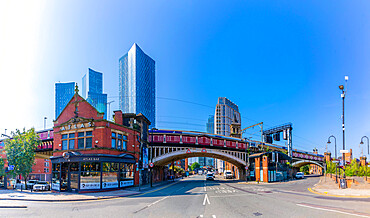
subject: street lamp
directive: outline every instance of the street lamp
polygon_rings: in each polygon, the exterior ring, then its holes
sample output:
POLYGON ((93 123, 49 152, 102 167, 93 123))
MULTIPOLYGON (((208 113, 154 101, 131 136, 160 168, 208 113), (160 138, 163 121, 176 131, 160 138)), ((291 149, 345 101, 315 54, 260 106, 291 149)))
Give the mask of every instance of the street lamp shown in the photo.
POLYGON ((44 131, 46 128, 46 123, 47 117, 44 117, 44 131))
MULTIPOLYGON (((364 138, 368 139, 367 140, 368 150, 368 155, 370 153, 369 150, 370 150, 369 147, 369 138, 367 136, 363 136, 361 139, 361 140, 360 144, 364 144, 363 139, 364 138)), ((367 173, 366 160, 365 162, 365 167, 366 171, 365 173, 366 175, 365 176, 367 182, 367 173)))
POLYGON ((369 138, 367 136, 363 136, 361 139, 361 140, 360 144, 364 144, 363 139, 364 138, 368 139, 367 140, 368 152, 368 155, 370 153, 369 142, 369 138))
MULTIPOLYGON (((344 113, 345 99, 346 91, 348 90, 346 90, 348 78, 348 76, 345 76, 346 88, 344 85, 340 85, 339 88, 342 92, 341 96, 342 100, 342 122, 343 138, 343 150, 345 150, 345 120, 344 113)), ((345 156, 343 152, 343 157, 342 161, 344 162, 345 160, 345 156)))
MULTIPOLYGON (((337 159, 337 152, 336 141, 336 137, 332 135, 330 137, 329 135, 328 142, 326 143, 330 144, 331 143, 330 138, 334 138, 335 140, 335 160, 337 159)), ((336 166, 336 183, 338 183, 337 180, 337 163, 335 162, 336 166)))

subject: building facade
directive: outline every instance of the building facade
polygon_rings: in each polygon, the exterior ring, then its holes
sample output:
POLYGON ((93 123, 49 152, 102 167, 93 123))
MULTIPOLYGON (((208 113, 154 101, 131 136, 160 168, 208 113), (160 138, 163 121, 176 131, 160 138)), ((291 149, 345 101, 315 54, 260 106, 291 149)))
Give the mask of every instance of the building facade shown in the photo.
POLYGON ((115 111, 115 122, 108 121, 103 118, 103 114, 98 111, 83 98, 79 94, 76 86, 76 92, 58 118, 54 123, 54 135, 53 156, 50 157, 52 164, 52 190, 59 192, 65 191, 82 192, 102 191, 107 190, 118 189, 139 184, 139 163, 143 163, 143 150, 145 142, 147 142, 148 126, 150 123, 144 116, 140 115, 126 117, 121 111, 115 111))
POLYGON ((155 83, 155 61, 143 52, 139 46, 135 43, 127 53, 119 59, 119 108, 124 113, 133 113, 137 114, 141 113, 148 118, 151 123, 150 128, 155 127, 155 110, 156 106, 155 99, 156 94, 155 83))
POLYGON ((89 68, 87 73, 83 76, 82 81, 82 97, 83 97, 94 107, 101 113, 104 113, 104 119, 107 119, 107 94, 103 94, 103 74, 99 72, 93 70, 89 68))
MULTIPOLYGON (((238 106, 225 97, 219 97, 218 102, 216 106, 214 118, 214 133, 217 134, 226 136, 230 136, 231 132, 230 126, 232 123, 241 125, 241 117, 238 108, 238 106)), ((225 170, 232 170, 236 167, 231 166, 231 164, 229 164, 221 160, 217 159, 215 162, 215 167, 218 171, 219 173, 224 171, 225 170)))
POLYGON ((59 82, 60 83, 55 83, 55 119, 59 116, 62 111, 66 106, 74 94, 74 90, 76 83, 74 82, 61 83, 59 82))

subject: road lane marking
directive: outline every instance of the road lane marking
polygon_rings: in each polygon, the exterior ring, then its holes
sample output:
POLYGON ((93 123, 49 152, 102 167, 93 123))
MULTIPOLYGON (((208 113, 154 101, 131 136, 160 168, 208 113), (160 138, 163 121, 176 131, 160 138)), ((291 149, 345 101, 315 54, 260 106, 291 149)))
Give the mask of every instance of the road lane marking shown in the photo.
POLYGON ((206 203, 206 201, 209 205, 210 204, 210 200, 209 202, 208 196, 209 195, 205 194, 205 199, 204 197, 203 205, 207 204, 206 203))
POLYGON ((362 213, 355 214, 357 213, 351 213, 338 210, 325 208, 303 204, 295 204, 298 206, 305 207, 313 209, 328 211, 333 212, 340 213, 348 215, 356 216, 361 217, 370 217, 369 215, 361 214, 362 213))
POLYGON ((216 216, 214 215, 212 215, 212 218, 216 218, 216 216))

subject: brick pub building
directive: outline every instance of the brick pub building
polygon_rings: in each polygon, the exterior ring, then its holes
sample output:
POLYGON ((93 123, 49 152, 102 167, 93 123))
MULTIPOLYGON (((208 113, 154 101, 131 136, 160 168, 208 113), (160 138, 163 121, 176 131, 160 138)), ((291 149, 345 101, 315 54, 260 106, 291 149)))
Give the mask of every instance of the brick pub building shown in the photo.
MULTIPOLYGON (((75 94, 65 108, 54 122, 54 135, 53 156, 50 158, 52 163, 52 190, 57 191, 89 192, 94 191, 100 191, 118 189, 139 184, 139 179, 138 162, 143 159, 141 150, 145 149, 147 145, 147 139, 148 127, 151 123, 142 115, 128 114, 124 114, 120 111, 115 111, 114 123, 103 119, 104 114, 100 113, 83 98, 78 93, 78 89, 76 85, 75 94)), ((144 158, 144 163, 148 161, 144 158)))

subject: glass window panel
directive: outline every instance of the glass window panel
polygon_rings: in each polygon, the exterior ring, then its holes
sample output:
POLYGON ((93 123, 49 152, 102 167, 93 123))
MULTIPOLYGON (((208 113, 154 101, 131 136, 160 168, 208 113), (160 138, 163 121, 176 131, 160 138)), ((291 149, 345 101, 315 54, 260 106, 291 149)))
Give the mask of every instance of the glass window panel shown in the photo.
POLYGON ((74 138, 75 137, 75 133, 71 133, 70 135, 69 133, 69 138, 74 138))
POLYGON ((103 162, 102 165, 103 163, 103 171, 105 172, 109 172, 111 167, 111 163, 107 162, 103 162))
POLYGON ((122 139, 122 134, 118 134, 118 139, 122 139))
POLYGON ((92 136, 92 131, 87 131, 86 134, 86 136, 92 136))
POLYGON ((122 144, 122 150, 127 150, 127 141, 123 141, 122 144))
POLYGON ((63 134, 62 137, 62 139, 67 139, 68 137, 68 135, 67 134, 63 134))
POLYGON ((84 132, 78 132, 78 137, 84 137, 84 132))
POLYGON ((117 150, 118 149, 120 149, 121 151, 122 147, 122 140, 118 140, 117 150))
POLYGON ((78 147, 79 149, 83 149, 84 147, 84 138, 80 138, 79 140, 78 138, 78 147))
POLYGON ((112 137, 116 138, 116 133, 112 132, 112 137))
POLYGON ((68 148, 68 141, 67 140, 63 140, 62 143, 62 150, 67 150, 68 148))
POLYGON ((81 172, 80 183, 80 189, 100 189, 100 172, 81 172))
POLYGON ((74 172, 79 170, 79 163, 77 162, 72 162, 70 166, 70 171, 73 171, 74 172))
POLYGON ((116 139, 112 138, 111 148, 112 146, 112 148, 116 148, 116 139))
POLYGON ((127 136, 125 135, 123 135, 123 140, 127 140, 127 136))
POLYGON ((117 172, 119 169, 119 163, 111 163, 111 167, 110 171, 115 172, 117 172))
POLYGON ((69 141, 69 149, 74 149, 75 145, 75 141, 76 140, 72 139, 70 140, 69 141))
POLYGON ((86 138, 86 148, 92 148, 92 138, 86 138))

